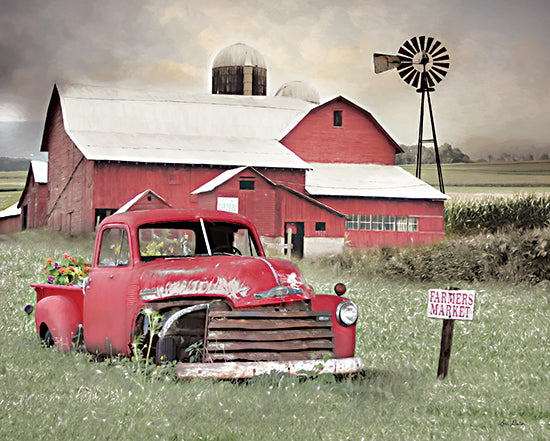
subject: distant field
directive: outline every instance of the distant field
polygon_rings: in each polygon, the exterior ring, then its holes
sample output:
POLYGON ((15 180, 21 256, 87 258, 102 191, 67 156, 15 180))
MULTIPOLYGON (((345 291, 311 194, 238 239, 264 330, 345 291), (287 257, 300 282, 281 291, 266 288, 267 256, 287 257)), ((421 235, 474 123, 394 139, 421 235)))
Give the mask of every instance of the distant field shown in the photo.
MULTIPOLYGON (((522 193, 545 194, 550 194, 550 161, 509 162, 442 164, 442 171, 446 193, 452 196, 499 195, 514 195, 522 193)), ((422 166, 421 175, 422 179, 437 188, 439 186, 435 164, 426 164, 422 166)), ((402 165, 402 168, 415 175, 416 165, 402 165)))
POLYGON ((0 172, 0 211, 8 207, 18 201, 22 191, 24 189, 27 172, 25 171, 11 171, 7 172, 0 172))

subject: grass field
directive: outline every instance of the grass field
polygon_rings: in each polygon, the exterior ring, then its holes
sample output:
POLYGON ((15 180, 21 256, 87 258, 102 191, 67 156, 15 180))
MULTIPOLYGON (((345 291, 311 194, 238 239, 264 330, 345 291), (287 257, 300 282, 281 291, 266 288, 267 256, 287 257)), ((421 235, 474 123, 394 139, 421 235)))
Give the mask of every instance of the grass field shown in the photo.
POLYGON ((15 203, 19 200, 21 193, 24 189, 27 172, 21 171, 12 171, 8 172, 0 172, 0 211, 15 203))
MULTIPOLYGON (((495 195, 513 195, 522 193, 541 194, 550 194, 550 161, 529 161, 527 162, 512 162, 442 164, 443 177, 446 193, 452 196, 495 195)), ((422 168, 422 179, 438 189, 437 167, 433 164, 424 164, 422 168)), ((415 175, 416 165, 402 165, 401 167, 415 175)))
POLYGON ((37 280, 45 257, 58 256, 65 251, 90 258, 92 250, 90 238, 70 238, 41 231, 29 231, 2 239, 0 250, 0 440, 60 439, 175 440, 424 440, 428 439, 495 440, 542 440, 550 438, 550 346, 548 328, 550 308, 550 287, 544 283, 534 287, 494 284, 459 285, 477 291, 474 322, 456 322, 449 376, 444 380, 436 379, 442 321, 426 318, 427 292, 432 285, 365 277, 345 272, 336 275, 330 266, 320 266, 319 261, 301 261, 300 265, 317 292, 330 292, 336 280, 348 284, 348 294, 359 306, 361 314, 358 326, 357 354, 363 358, 366 368, 362 375, 336 382, 329 378, 300 381, 296 378, 273 376, 242 383, 206 381, 177 381, 165 372, 154 381, 140 384, 131 360, 117 360, 99 363, 82 353, 60 354, 54 350, 41 348, 35 337, 33 318, 26 316, 22 310, 25 304, 34 302, 34 294, 28 283, 37 280))

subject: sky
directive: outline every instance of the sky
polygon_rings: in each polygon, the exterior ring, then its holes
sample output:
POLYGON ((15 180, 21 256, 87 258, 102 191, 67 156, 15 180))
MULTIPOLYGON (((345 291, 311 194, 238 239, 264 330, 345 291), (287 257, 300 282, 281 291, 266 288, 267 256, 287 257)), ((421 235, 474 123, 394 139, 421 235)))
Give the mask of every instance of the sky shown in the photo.
POLYGON ((220 50, 236 42, 247 43, 262 53, 268 65, 267 94, 272 96, 283 83, 295 80, 306 81, 318 89, 322 103, 340 95, 368 110, 399 144, 415 145, 418 139, 420 95, 400 78, 396 70, 375 74, 373 68, 373 52, 396 54, 403 42, 419 35, 432 36, 444 44, 452 58, 449 72, 432 95, 437 141, 457 147, 475 159, 503 154, 550 154, 550 26, 550 0, 348 0, 344 2, 329 0, 104 0, 0 0, 0 156, 20 156, 38 153, 49 98, 56 82, 117 85, 123 87, 157 88, 176 87, 195 93, 210 93, 212 60, 220 50))

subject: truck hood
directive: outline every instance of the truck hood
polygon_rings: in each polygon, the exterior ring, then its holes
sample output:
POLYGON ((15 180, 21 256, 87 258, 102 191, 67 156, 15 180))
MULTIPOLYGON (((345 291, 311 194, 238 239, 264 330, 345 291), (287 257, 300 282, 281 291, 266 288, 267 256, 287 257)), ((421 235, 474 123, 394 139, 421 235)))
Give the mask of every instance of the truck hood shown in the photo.
POLYGON ((311 299, 314 294, 312 287, 308 285, 296 265, 283 259, 269 259, 261 257, 248 257, 225 255, 198 256, 174 259, 157 259, 143 264, 140 296, 142 300, 147 301, 183 297, 209 297, 226 298, 236 307, 248 307, 311 299))

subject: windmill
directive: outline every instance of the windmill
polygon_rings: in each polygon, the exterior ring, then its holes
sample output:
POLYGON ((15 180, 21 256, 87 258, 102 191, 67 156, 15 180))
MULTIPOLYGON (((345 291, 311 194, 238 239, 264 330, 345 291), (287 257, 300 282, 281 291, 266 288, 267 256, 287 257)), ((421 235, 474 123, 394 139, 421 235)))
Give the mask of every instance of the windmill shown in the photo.
POLYGON ((435 91, 435 85, 445 77, 449 69, 450 59, 447 49, 438 41, 432 37, 420 36, 405 41, 398 51, 398 55, 374 54, 374 70, 376 74, 396 68, 401 78, 408 84, 415 88, 417 92, 421 94, 419 133, 417 153, 416 177, 421 179, 422 146, 426 143, 433 143, 436 160, 440 191, 444 194, 444 186, 431 102, 430 93, 435 91), (424 139, 424 110, 427 101, 432 132, 432 139, 424 139))

